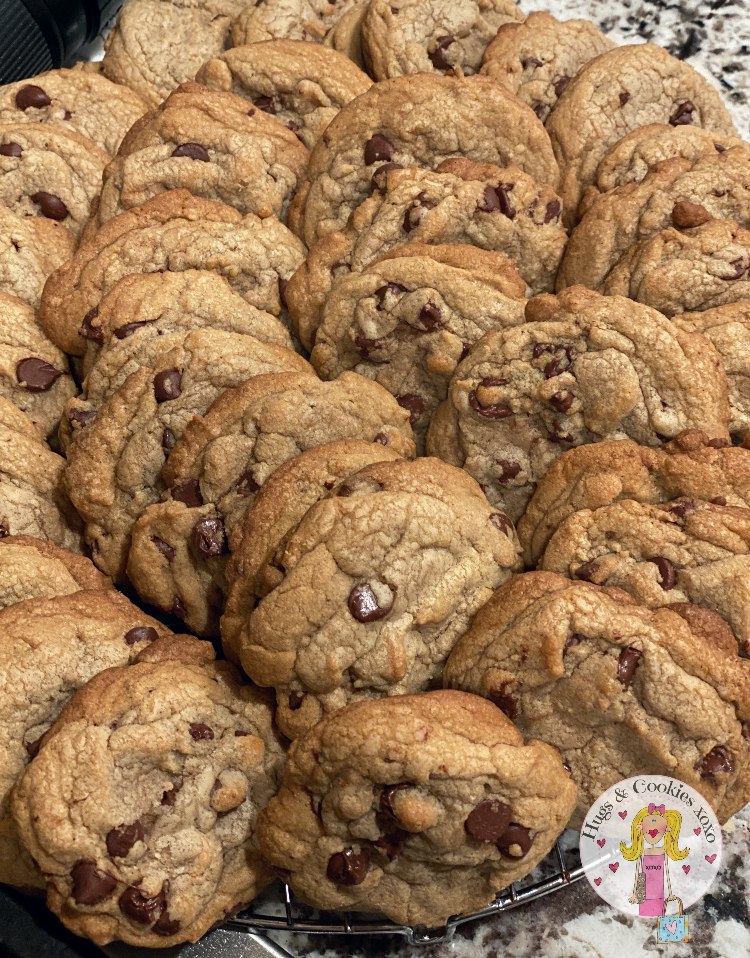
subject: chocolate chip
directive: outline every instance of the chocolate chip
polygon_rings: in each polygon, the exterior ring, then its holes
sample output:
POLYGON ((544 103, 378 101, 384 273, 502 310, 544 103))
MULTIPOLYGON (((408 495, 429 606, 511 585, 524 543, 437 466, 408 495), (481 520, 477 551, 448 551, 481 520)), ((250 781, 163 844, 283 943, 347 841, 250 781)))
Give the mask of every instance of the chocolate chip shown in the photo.
POLYGON ((177 790, 174 787, 164 790, 160 802, 161 805, 171 807, 175 805, 176 801, 177 790))
POLYGON ((512 221, 515 217, 517 212, 511 201, 510 194, 514 188, 514 184, 504 184, 500 183, 494 188, 498 199, 499 207, 500 212, 512 221))
POLYGON ((80 336, 100 344, 104 342, 104 333, 102 327, 92 325, 93 321, 98 315, 99 311, 99 307, 95 307, 86 313, 79 329, 80 336))
POLYGON ((248 470, 241 475, 234 488, 238 495, 246 498, 256 493, 260 490, 260 486, 255 480, 251 470, 248 470))
POLYGON ((486 212, 498 212, 500 209, 500 201, 497 193, 492 186, 486 186, 483 192, 483 196, 478 205, 478 210, 486 212))
POLYGON ((713 438, 708 440, 707 445, 712 448, 727 448, 731 446, 731 442, 727 439, 717 438, 713 438))
POLYGON ((153 642, 157 640, 159 636, 155 628, 148 626, 133 627, 125 633, 124 640, 127 645, 134 645, 143 642, 153 642))
POLYGON ((699 771, 701 778, 711 778, 718 773, 723 772, 731 773, 735 769, 735 764, 732 756, 728 749, 721 745, 717 745, 696 763, 695 768, 699 771))
POLYGON ((512 720, 518 715, 518 704, 515 698, 510 694, 509 689, 513 684, 510 682, 505 682, 499 686, 491 688, 488 693, 488 697, 506 716, 512 720))
POLYGON ((573 438, 570 433, 562 431, 562 425, 556 420, 548 432, 548 438, 550 442, 559 443, 573 443, 573 438))
POLYGON ((39 109, 51 105, 51 100, 47 93, 40 87, 36 85, 30 84, 21 88, 17 93, 15 97, 15 103, 18 109, 24 111, 30 108, 35 108, 39 109))
POLYGON ((574 578, 592 583, 596 581, 597 563, 593 560, 581 564, 573 573, 574 578))
POLYGON ((399 405, 409 411, 410 415, 410 423, 412 426, 416 424, 425 411, 425 404, 423 398, 416 394, 407 393, 402 395, 396 396, 397 401, 399 405))
POLYGON ((22 156, 23 151, 21 145, 15 142, 11 142, 6 144, 0 144, 0 156, 4 156, 14 158, 18 158, 22 156))
POLYGON ((175 934, 179 931, 181 926, 179 921, 170 919, 169 912, 165 909, 151 929, 154 933, 160 936, 165 937, 171 936, 175 934))
POLYGON ((278 291, 280 304, 285 311, 288 307, 288 304, 286 294, 289 281, 279 276, 278 281, 278 291))
POLYGON ((630 685, 640 659, 642 655, 641 651, 631 646, 622 649, 618 658, 617 671, 617 678, 623 685, 627 689, 630 685))
POLYGON ((657 567, 658 573, 658 581, 661 588, 666 591, 672 590, 677 582, 677 577, 674 565, 664 557, 658 556, 650 559, 657 567))
POLYGON ((173 450, 176 442, 176 438, 173 432, 169 429, 165 428, 162 434, 162 438, 161 442, 163 450, 168 454, 173 450))
POLYGON ((379 800, 379 812, 391 821, 399 821, 393 807, 393 800, 395 795, 399 792, 406 789, 414 787, 413 783, 409 782, 404 782, 386 786, 382 789, 379 800))
POLYGON ((350 847, 331 856, 328 862, 326 874, 329 880, 337 884, 352 886, 361 884, 365 879, 369 866, 369 853, 363 848, 360 852, 356 852, 350 847))
POLYGON ((491 799, 480 802, 470 813, 466 819, 464 826, 467 833, 476 840, 486 842, 496 842, 501 839, 510 823, 512 815, 512 810, 510 806, 496 799, 491 799))
POLYGON ((374 437, 374 442, 378 443, 384 446, 389 446, 389 441, 388 436, 381 432, 381 433, 376 434, 375 439, 374 437))
POLYGON ((405 292, 407 288, 397 283, 387 283, 387 284, 375 290, 373 294, 377 300, 377 309, 383 309, 387 297, 396 297, 405 292))
POLYGON ((573 348, 568 345, 554 345, 538 344, 534 348, 534 358, 537 358, 536 349, 541 345, 545 346, 544 351, 558 352, 562 355, 557 355, 545 365, 543 371, 546 379, 552 378, 560 375, 571 367, 574 355, 573 348))
POLYGON ((621 91, 619 95, 619 101, 621 108, 628 103, 632 95, 627 91, 621 91))
POLYGON ((563 652, 567 651, 570 648, 574 647, 582 642, 585 638, 587 637, 579 633, 572 633, 566 640, 564 645, 563 652))
POLYGON ((435 208, 435 202, 427 200, 424 192, 420 192, 416 199, 406 211, 402 223, 402 229, 407 233, 418 227, 422 221, 425 212, 435 208))
POLYGON ((298 691, 293 691, 289 693, 288 700, 288 708, 292 711, 296 711, 300 709, 304 700, 305 696, 304 694, 298 691))
POLYGON ((496 464, 500 467, 500 473, 496 480, 502 485, 507 485, 521 472, 521 465, 516 462, 505 460, 495 460, 496 464))
POLYGON ((747 264, 742 257, 730 262, 730 266, 733 268, 733 272, 728 275, 719 276, 718 278, 724 281, 733 281, 741 278, 748 268, 747 264))
POLYGON ((179 486, 175 487, 171 490, 172 499, 178 501, 182 502, 191 508, 203 505, 203 498, 200 489, 199 480, 193 479, 179 486))
POLYGON ((139 329, 150 324, 154 320, 143 320, 129 323, 119 327, 114 331, 114 334, 117 339, 122 340, 129 337, 139 329))
POLYGON ((558 200, 553 200, 546 203, 544 223, 546 225, 553 221, 555 221, 559 219, 561 212, 561 202, 558 200))
POLYGON ((419 322, 426 331, 430 332, 443 325, 444 321, 441 309, 431 302, 427 302, 422 308, 419 314, 419 322))
POLYGON ((512 522, 504 513, 499 512, 491 514, 490 521, 497 529, 505 534, 509 537, 512 537, 514 529, 512 522))
POLYGON ((532 841, 529 829, 517 823, 511 823, 508 827, 503 835, 496 845, 501 854, 508 858, 517 859, 523 858, 528 852, 532 845, 532 841))
POLYGON ((696 510, 697 506, 693 501, 683 498, 676 501, 669 506, 668 511, 680 518, 684 518, 688 514, 696 510))
POLYGON ((371 339, 358 332, 354 338, 354 345, 363 357, 368 358, 372 352, 384 348, 388 341, 386 337, 378 339, 371 339))
POLYGON ((533 68, 535 68, 543 65, 543 61, 535 57, 532 56, 522 59, 521 63, 523 69, 527 69, 530 65, 533 68))
POLYGON ((679 229, 684 229, 696 227, 704 224, 711 220, 712 216, 702 205, 686 201, 679 201, 673 207, 671 216, 673 224, 679 229))
POLYGON ((714 144, 714 145, 717 152, 721 154, 722 153, 726 152, 726 147, 721 144, 717 143, 714 144))
POLYGON ((178 596, 174 596, 172 604, 168 611, 177 618, 183 621, 185 620, 187 613, 184 604, 178 596))
POLYGON ((48 391, 63 373, 47 362, 39 358, 31 357, 19 361, 16 366, 16 375, 19 384, 30 392, 38 393, 48 391))
POLYGON ((166 904, 164 892, 160 891, 156 896, 145 895, 138 887, 132 885, 127 887, 118 900, 119 907, 123 914, 138 924, 150 925, 161 916, 166 904))
POLYGON ((40 211, 44 217, 57 221, 62 221, 70 214, 65 203, 57 195, 44 191, 38 191, 30 196, 30 199, 39 206, 40 211))
POLYGON ((257 108, 264 112, 274 115, 278 112, 276 105, 272 97, 263 95, 256 98, 252 101, 257 108))
POLYGON ((141 821, 137 820, 129 824, 123 824, 113 828, 107 834, 105 840, 108 853, 111 857, 126 857, 129 852, 136 843, 143 840, 144 836, 144 831, 141 821))
POLYGON ((349 612, 358 622, 367 623, 379 620, 387 616, 393 608, 394 598, 392 591, 387 605, 381 606, 377 597, 371 586, 367 583, 362 583, 352 588, 347 601, 349 612))
POLYGON ((719 506, 727 506, 727 498, 720 496, 717 497, 714 497, 709 500, 711 504, 719 506))
POLYGON ((73 867, 71 871, 72 885, 72 895, 75 902, 80 905, 94 905, 100 903, 110 896, 116 887, 117 883, 114 877, 98 869, 95 862, 91 860, 79 860, 73 867))
POLYGON ((151 540, 156 549, 169 561, 173 560, 175 556, 175 549, 168 543, 159 537, 152 535, 151 540))
POLYGON ((391 161, 394 151, 394 145, 383 135, 376 132, 366 143, 364 149, 364 156, 365 164, 368 166, 378 161, 391 161))
POLYGON ((570 83, 571 77, 564 75, 562 75, 553 81, 553 87, 556 97, 559 98, 570 83))
POLYGON ((543 123, 548 114, 549 110, 548 105, 540 101, 532 101, 531 106, 532 110, 543 123))
POLYGON ((205 517, 197 522, 194 526, 191 533, 191 541, 195 550, 203 556, 208 557, 216 557, 228 553, 224 523, 219 517, 205 517))
POLYGON ((548 401, 559 412, 564 413, 568 411, 573 403, 574 397, 573 393, 566 391, 558 391, 551 395, 548 401))
POLYGON ((403 850, 404 843, 409 837, 409 833, 401 829, 394 829, 387 832, 374 842, 375 847, 382 851, 390 862, 398 857, 403 850))
POLYGON ((202 145, 195 143, 189 142, 180 145, 173 150, 171 156, 177 158, 184 157, 203 162, 209 162, 210 158, 206 149, 202 145))
POLYGON ((8 537, 10 534, 9 526, 6 520, 2 520, 4 521, 0 521, 0 539, 8 537))
POLYGON ((387 176, 389 172, 403 168, 401 164, 391 162, 381 165, 372 175, 371 180, 372 189, 376 189, 380 192, 385 192, 387 187, 387 176))
POLYGON ((197 741, 204 740, 214 740, 214 732, 211 727, 203 723, 191 723, 189 727, 189 731, 192 738, 197 741))
POLYGON ((176 369, 169 369, 158 372, 154 378, 154 393, 157 403, 173 400, 177 398, 181 395, 181 381, 182 375, 180 371, 176 369))
POLYGON ((469 404, 474 411, 485 418, 498 420, 506 418, 513 415, 513 411, 510 405, 506 403, 488 404, 482 404, 479 400, 477 395, 479 388, 490 388, 507 384, 507 380, 500 377, 484 377, 479 383, 476 389, 472 390, 469 395, 469 404))
POLYGON ((25 749, 30 759, 33 759, 38 754, 43 736, 43 734, 36 739, 30 742, 24 743, 25 749))
POLYGON ((688 125, 693 123, 693 114, 697 108, 692 102, 688 100, 677 106, 674 112, 670 117, 668 123, 673 126, 688 125))
POLYGON ((427 54, 433 66, 438 70, 445 71, 452 69, 452 67, 445 57, 444 52, 448 47, 454 43, 455 37, 451 35, 445 35, 436 38, 436 48, 427 54))

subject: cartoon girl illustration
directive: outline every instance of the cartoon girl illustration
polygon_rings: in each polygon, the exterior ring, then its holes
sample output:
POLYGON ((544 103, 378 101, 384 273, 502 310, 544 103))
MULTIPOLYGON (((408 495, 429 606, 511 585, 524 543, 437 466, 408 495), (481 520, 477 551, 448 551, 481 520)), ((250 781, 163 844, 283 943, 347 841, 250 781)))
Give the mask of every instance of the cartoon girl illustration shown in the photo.
POLYGON ((636 863, 635 879, 630 903, 639 905, 639 916, 662 916, 666 900, 674 899, 669 871, 668 860, 679 861, 687 857, 690 848, 679 849, 680 831, 683 818, 678 810, 666 810, 664 804, 658 805, 651 803, 634 816, 631 827, 631 845, 620 842, 620 849, 624 859, 636 863), (665 899, 665 879, 668 893, 665 899))

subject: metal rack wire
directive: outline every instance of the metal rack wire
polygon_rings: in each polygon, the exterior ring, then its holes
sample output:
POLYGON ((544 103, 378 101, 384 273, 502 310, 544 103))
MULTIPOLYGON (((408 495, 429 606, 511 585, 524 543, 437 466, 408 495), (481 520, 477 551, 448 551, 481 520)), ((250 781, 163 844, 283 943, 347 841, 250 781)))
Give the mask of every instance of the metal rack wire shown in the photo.
POLYGON ((541 879, 525 884, 514 884, 499 894, 489 906, 479 912, 451 917, 442 928, 429 928, 398 925, 386 920, 371 920, 351 918, 347 915, 324 913, 306 915, 295 900, 289 887, 283 884, 283 914, 275 915, 253 910, 248 910, 227 922, 224 928, 247 932, 285 932, 312 935, 344 935, 367 936, 378 935, 401 936, 411 945, 431 945, 451 941, 458 927, 467 923, 491 917, 529 903, 576 882, 584 876, 584 870, 576 853, 576 865, 570 868, 565 856, 573 854, 559 842, 543 864, 550 868, 552 873, 541 879))

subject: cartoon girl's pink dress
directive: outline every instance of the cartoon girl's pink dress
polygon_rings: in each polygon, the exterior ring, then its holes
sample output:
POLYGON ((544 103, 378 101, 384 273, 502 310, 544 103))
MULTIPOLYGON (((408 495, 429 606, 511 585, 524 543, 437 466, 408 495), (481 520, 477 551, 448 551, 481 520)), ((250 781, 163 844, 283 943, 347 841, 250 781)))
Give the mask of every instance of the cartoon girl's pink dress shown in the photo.
POLYGON ((639 916, 661 916, 664 908, 664 853, 649 855, 642 855, 641 863, 645 877, 645 899, 639 906, 639 916))

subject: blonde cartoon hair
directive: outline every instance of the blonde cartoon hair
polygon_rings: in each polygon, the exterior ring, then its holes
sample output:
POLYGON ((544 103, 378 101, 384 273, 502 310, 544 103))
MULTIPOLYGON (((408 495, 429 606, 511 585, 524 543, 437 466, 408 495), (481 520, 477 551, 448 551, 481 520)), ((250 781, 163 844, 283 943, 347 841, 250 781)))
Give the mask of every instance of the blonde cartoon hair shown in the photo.
MULTIPOLYGON (((667 822, 667 830, 664 836, 664 848, 666 856, 672 860, 683 860, 689 853, 689 848, 679 849, 680 830, 682 823, 682 817, 679 811, 669 809, 662 813, 667 822)), ((624 858, 629 861, 634 861, 642 855, 644 840, 641 825, 645 818, 654 813, 652 805, 651 810, 647 807, 642 808, 634 817, 631 826, 631 843, 628 847, 624 842, 620 842, 620 850, 624 858)))

